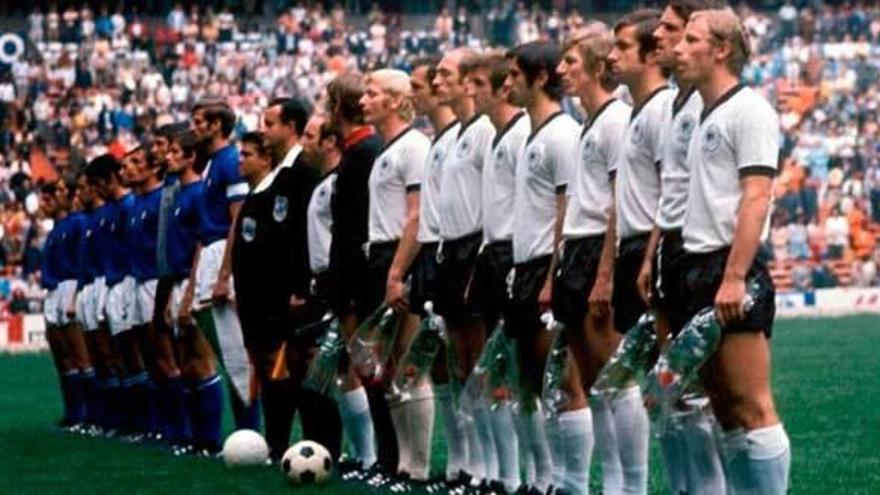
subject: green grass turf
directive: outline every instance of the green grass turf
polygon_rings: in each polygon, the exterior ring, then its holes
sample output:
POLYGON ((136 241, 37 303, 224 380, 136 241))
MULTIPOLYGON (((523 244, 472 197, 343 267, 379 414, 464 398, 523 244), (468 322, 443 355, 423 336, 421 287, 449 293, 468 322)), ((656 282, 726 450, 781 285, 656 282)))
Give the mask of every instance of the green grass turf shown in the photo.
MULTIPOLYGON (((216 461, 174 458, 159 449, 127 445, 115 440, 83 438, 59 433, 52 425, 61 412, 57 382, 48 355, 0 355, 0 494, 13 493, 124 493, 128 495, 177 492, 214 494, 283 492, 335 494, 363 492, 364 488, 332 484, 319 488, 289 489, 281 475, 268 467, 231 471, 216 461)), ((777 404, 792 441, 793 451, 791 494, 880 494, 880 371, 880 318, 864 316, 821 320, 790 320, 778 322, 774 340, 774 382, 777 404)), ((665 493, 657 449, 652 447, 650 493, 665 493)), ((439 471, 445 463, 442 430, 435 435, 434 468, 439 471)), ((598 492, 599 481, 594 468, 593 491, 598 492)))

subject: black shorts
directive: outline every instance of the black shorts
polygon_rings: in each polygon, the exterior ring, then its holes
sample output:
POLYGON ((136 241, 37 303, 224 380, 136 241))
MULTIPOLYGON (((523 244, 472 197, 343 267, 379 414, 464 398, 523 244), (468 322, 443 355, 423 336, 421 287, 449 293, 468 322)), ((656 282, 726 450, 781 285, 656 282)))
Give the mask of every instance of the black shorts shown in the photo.
POLYGON ((482 240, 482 232, 477 232, 460 238, 443 242, 437 255, 438 272, 437 277, 437 291, 435 305, 437 313, 443 316, 449 324, 458 325, 470 318, 478 316, 477 312, 468 303, 465 298, 465 293, 473 274, 477 256, 482 240))
MULTIPOLYGON (((683 289, 688 294, 688 298, 681 298, 679 310, 686 322, 705 307, 714 305, 715 298, 723 279, 730 248, 707 253, 686 253, 683 263, 683 289)), ((739 333, 763 331, 767 338, 771 338, 773 322, 775 315, 775 288, 765 261, 767 252, 759 252, 747 275, 747 290, 755 296, 755 304, 743 321, 722 329, 727 333, 739 333)))
POLYGON ((596 279, 599 262, 601 258, 605 236, 603 235, 566 239, 561 250, 558 269, 554 275, 552 299, 554 318, 571 328, 581 328, 588 311, 588 298, 596 279))
POLYGON ((385 299, 388 276, 398 245, 398 240, 385 242, 371 243, 367 254, 366 290, 361 301, 357 305, 357 314, 360 319, 364 319, 374 312, 385 299))
POLYGON ((365 306, 364 299, 366 297, 367 263, 366 257, 362 247, 349 246, 335 247, 331 248, 330 264, 327 270, 326 286, 327 299, 332 310, 336 315, 345 315, 358 310, 359 307, 365 306))
POLYGON ((546 281, 551 261, 553 256, 547 255, 526 262, 514 265, 512 281, 510 283, 509 296, 505 313, 505 331, 510 338, 527 338, 533 336, 538 330, 544 326, 540 319, 541 314, 538 299, 540 293, 546 281))
POLYGON ((468 295, 468 305, 476 310, 487 323, 494 324, 504 310, 508 299, 508 283, 507 279, 513 266, 512 241, 497 241, 485 245, 478 254, 468 295))
POLYGON ((619 242, 617 258, 615 264, 612 301, 615 328, 618 333, 625 334, 647 310, 647 306, 640 295, 637 288, 636 283, 644 258, 650 234, 644 234, 624 239, 619 242))
POLYGON ((685 323, 685 319, 677 310, 680 306, 680 299, 687 293, 683 286, 683 277, 684 269, 682 265, 685 254, 682 234, 680 229, 662 231, 654 261, 653 277, 652 305, 662 311, 666 315, 670 329, 671 334, 676 335, 685 323))
POLYGON ((329 301, 330 291, 330 281, 329 270, 325 270, 319 273, 313 274, 310 283, 309 292, 310 298, 317 300, 326 302, 329 301))
POLYGON ((410 305, 410 310, 414 313, 425 316, 424 305, 427 301, 435 302, 436 294, 438 271, 437 257, 438 242, 423 243, 413 262, 411 270, 411 282, 409 299, 410 305))

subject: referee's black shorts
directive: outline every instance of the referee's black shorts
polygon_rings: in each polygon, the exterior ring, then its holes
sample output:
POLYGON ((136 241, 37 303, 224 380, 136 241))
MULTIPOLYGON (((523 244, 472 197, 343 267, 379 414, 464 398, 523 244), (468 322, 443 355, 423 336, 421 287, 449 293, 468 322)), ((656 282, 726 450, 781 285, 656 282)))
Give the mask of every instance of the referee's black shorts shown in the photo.
POLYGON ((444 240, 439 248, 437 255, 438 268, 437 281, 437 292, 435 304, 436 311, 445 318, 448 324, 459 325, 479 315, 469 303, 464 296, 473 274, 478 252, 482 243, 482 231, 477 232, 454 240, 444 240))
POLYGON ((581 328, 588 311, 588 298, 596 279, 605 236, 602 234, 593 236, 566 239, 563 244, 559 259, 559 265, 554 276, 552 298, 552 306, 555 319, 562 322, 569 328, 581 328))
POLYGON ((493 324, 500 317, 506 306, 508 299, 508 277, 513 266, 512 241, 497 241, 484 245, 478 254, 468 295, 468 305, 476 310, 487 324, 493 324))
POLYGON ((370 243, 367 251, 366 289, 360 301, 356 302, 358 318, 364 319, 374 312, 385 299, 388 276, 398 245, 398 240, 393 241, 370 243))
POLYGON ((546 281, 552 258, 552 255, 545 255, 519 264, 515 264, 512 273, 512 279, 509 279, 509 295, 507 307, 505 313, 505 333, 512 338, 531 339, 544 325, 540 319, 541 314, 538 301, 539 295, 546 281))
POLYGON ((363 248, 359 246, 338 246, 335 242, 331 247, 330 261, 326 276, 326 288, 327 300, 332 311, 339 316, 348 314, 365 305, 363 301, 366 293, 367 267, 367 261, 363 248))
POLYGON ((436 295, 438 271, 437 256, 438 242, 423 243, 412 264, 411 273, 411 281, 409 301, 411 312, 425 316, 424 306, 426 302, 431 301, 436 303, 436 295))
MULTIPOLYGON (((682 261, 683 273, 683 287, 688 297, 680 298, 678 310, 686 322, 705 307, 714 306, 715 298, 722 282, 730 249, 726 248, 708 253, 687 253, 682 261)), ((749 270, 746 279, 746 289, 755 296, 755 304, 744 320, 723 329, 725 333, 763 332, 768 339, 771 337, 776 308, 775 303, 775 289, 772 278, 766 264, 770 254, 761 249, 749 270)))
POLYGON ((618 333, 625 334, 647 310, 647 306, 638 291, 636 283, 644 258, 650 234, 643 234, 620 240, 615 266, 612 301, 615 328, 618 333))

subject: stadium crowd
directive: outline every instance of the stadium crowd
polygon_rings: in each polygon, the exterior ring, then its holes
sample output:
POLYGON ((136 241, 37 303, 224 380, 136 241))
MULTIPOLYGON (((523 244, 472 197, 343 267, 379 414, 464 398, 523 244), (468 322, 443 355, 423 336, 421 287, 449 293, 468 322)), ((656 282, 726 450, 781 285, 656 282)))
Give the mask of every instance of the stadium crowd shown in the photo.
POLYGON ((397 492, 448 488, 453 492, 586 493, 594 445, 607 493, 647 493, 649 412, 662 409, 660 437, 669 485, 675 492, 720 493, 729 488, 781 494, 787 490, 791 447, 769 390, 769 342, 775 310, 774 283, 801 289, 842 284, 877 285, 880 169, 877 116, 880 8, 797 9, 786 3, 775 18, 743 8, 736 14, 709 0, 674 0, 664 11, 645 9, 626 14, 611 28, 580 16, 511 6, 492 10, 480 27, 461 10, 442 10, 431 31, 406 31, 400 17, 371 11, 366 31, 353 30, 341 8, 296 7, 282 13, 272 31, 246 27, 229 11, 174 10, 159 24, 117 12, 68 9, 30 16, 27 48, 4 47, 3 104, 2 249, 11 311, 43 310, 65 402, 64 428, 79 433, 167 443, 175 455, 215 455, 219 450, 225 381, 236 427, 260 430, 262 416, 272 461, 280 462, 297 413, 305 434, 339 456, 344 432, 354 454, 340 465, 341 480, 397 492), (622 351, 636 349, 655 329, 662 362, 673 352, 706 356, 686 334, 714 330, 718 354, 707 362, 696 390, 639 389, 632 375, 603 375, 622 351), (482 358, 509 340, 517 379, 477 393, 469 387, 482 358), (428 479, 435 404, 445 418, 448 465, 440 479, 428 479), (336 340, 349 356, 334 364, 334 394, 304 384, 336 340), (418 372, 421 347, 435 346, 425 368, 418 372), (312 336, 320 320, 340 331, 312 336), (442 339, 453 358, 434 361, 442 339), (509 51, 491 51, 498 43, 516 46, 509 51))

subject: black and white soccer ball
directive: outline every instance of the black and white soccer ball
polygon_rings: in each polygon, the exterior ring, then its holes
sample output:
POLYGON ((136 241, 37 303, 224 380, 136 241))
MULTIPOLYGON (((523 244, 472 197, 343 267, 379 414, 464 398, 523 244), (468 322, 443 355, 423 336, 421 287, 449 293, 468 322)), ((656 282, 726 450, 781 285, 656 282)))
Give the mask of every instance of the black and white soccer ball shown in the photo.
POLYGON ((266 465, 268 460, 269 452, 267 443, 261 434, 255 431, 247 429, 242 429, 231 434, 224 443, 222 452, 222 456, 227 466, 233 467, 242 466, 253 466, 266 465))
POLYGON ((290 447, 282 457, 281 468, 283 473, 291 483, 299 485, 322 484, 328 480, 332 472, 333 461, 328 449, 313 441, 305 440, 297 443, 290 447))

